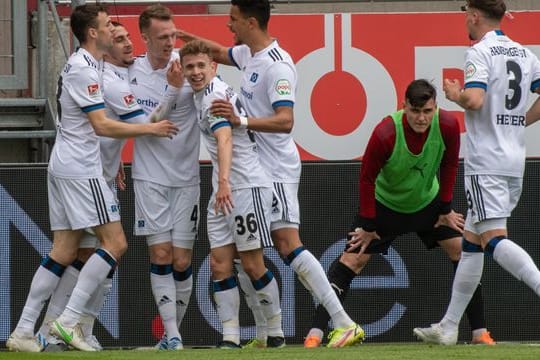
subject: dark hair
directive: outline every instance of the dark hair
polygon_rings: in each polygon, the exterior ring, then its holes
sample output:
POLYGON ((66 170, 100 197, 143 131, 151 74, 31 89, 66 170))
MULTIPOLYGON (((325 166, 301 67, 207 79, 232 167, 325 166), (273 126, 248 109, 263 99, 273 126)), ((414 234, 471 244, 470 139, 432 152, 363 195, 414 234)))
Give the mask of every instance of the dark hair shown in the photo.
POLYGON ((212 53, 210 48, 204 41, 198 40, 193 40, 184 44, 184 46, 180 49, 179 53, 181 58, 182 58, 187 55, 189 55, 206 54, 212 61, 212 53))
POLYGON ((151 19, 156 19, 164 21, 173 20, 173 14, 171 10, 165 6, 158 4, 148 6, 140 15, 138 24, 139 26, 139 31, 142 33, 146 31, 150 27, 151 19))
POLYGON ((87 41, 87 30, 90 28, 98 28, 98 23, 97 19, 99 15, 99 13, 103 12, 108 14, 107 7, 104 5, 97 3, 95 4, 88 4, 77 6, 73 11, 70 18, 70 23, 71 29, 74 35, 81 44, 87 41))
POLYGON ((502 19, 506 12, 506 5, 504 0, 467 0, 467 4, 465 8, 468 7, 480 10, 487 18, 499 21, 502 19))
POLYGON ((267 30, 267 28, 270 16, 270 5, 268 0, 231 0, 231 5, 238 7, 242 15, 244 15, 246 18, 251 17, 255 18, 258 22, 261 29, 265 31, 267 30))
POLYGON ((424 106, 430 99, 436 100, 436 90, 432 84, 428 81, 424 79, 419 79, 411 82, 408 86, 406 90, 405 96, 406 100, 410 103, 410 105, 416 108, 420 108, 424 106))

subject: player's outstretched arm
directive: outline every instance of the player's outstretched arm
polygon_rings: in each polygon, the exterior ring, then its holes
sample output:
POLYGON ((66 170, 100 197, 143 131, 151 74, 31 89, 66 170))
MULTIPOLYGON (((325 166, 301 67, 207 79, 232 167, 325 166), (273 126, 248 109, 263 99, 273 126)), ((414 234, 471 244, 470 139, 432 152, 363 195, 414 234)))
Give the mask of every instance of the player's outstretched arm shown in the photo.
POLYGON ((110 119, 105 116, 105 109, 99 109, 86 113, 95 131, 98 136, 104 136, 116 138, 127 138, 145 135, 150 135, 160 137, 167 137, 171 138, 178 133, 178 129, 170 120, 163 120, 157 123, 135 124, 130 124, 110 119))
POLYGON ((294 116, 293 107, 289 106, 281 106, 274 109, 274 114, 270 116, 258 118, 250 117, 247 118, 247 124, 242 124, 240 117, 235 114, 233 106, 229 101, 222 99, 215 99, 212 103, 210 111, 213 116, 223 117, 228 119, 234 127, 242 125, 246 126, 249 129, 254 131, 280 133, 290 133, 292 130, 294 122, 294 116))
POLYGON ((218 63, 231 66, 234 65, 229 57, 228 50, 230 49, 216 42, 196 35, 185 31, 181 29, 177 29, 177 37, 181 39, 182 41, 187 42, 194 40, 199 40, 203 41, 210 47, 212 54, 213 60, 218 63))

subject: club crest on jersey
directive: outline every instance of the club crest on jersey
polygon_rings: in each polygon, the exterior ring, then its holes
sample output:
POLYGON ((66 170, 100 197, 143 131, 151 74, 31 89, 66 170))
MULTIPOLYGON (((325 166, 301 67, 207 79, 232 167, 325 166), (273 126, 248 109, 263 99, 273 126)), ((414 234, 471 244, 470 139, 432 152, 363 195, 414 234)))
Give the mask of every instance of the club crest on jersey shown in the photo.
POLYGON ((129 94, 123 97, 124 104, 126 105, 126 107, 130 108, 136 105, 136 103, 137 103, 134 95, 133 94, 129 94))
POLYGON ((290 95, 291 93, 291 86, 289 81, 285 79, 281 79, 276 82, 275 91, 280 95, 290 95))
POLYGON ((468 79, 472 77, 476 72, 476 68, 474 64, 469 62, 468 62, 465 67, 465 72, 464 70, 465 75, 465 79, 468 79))
POLYGON ((88 95, 91 97, 94 97, 99 96, 99 84, 95 83, 87 86, 88 95))
POLYGON ((251 78, 250 76, 250 81, 254 83, 257 81, 258 77, 258 73, 254 73, 256 72, 252 73, 251 78))

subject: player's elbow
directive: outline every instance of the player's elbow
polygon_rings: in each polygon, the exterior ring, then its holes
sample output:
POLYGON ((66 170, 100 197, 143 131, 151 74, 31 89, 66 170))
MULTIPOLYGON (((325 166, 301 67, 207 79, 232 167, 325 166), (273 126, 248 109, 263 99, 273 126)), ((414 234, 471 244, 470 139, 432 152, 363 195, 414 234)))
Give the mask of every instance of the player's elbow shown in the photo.
POLYGON ((107 136, 108 134, 108 133, 107 129, 103 126, 98 125, 94 125, 94 130, 96 134, 96 135, 101 136, 107 136))
POLYGON ((294 122, 293 118, 287 118, 282 121, 282 132, 285 133, 291 133, 293 128, 294 122))
POLYGON ((478 110, 482 107, 483 103, 484 102, 480 99, 479 99, 470 98, 463 102, 463 107, 468 110, 474 110, 472 111, 478 110))

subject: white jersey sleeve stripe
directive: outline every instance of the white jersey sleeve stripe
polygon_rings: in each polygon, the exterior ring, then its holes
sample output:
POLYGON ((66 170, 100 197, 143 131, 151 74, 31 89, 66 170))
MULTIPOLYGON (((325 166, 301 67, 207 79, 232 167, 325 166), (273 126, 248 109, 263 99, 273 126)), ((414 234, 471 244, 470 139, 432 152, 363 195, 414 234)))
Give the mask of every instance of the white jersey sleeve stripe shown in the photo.
POLYGON ((104 103, 100 103, 98 104, 94 104, 81 108, 81 112, 82 111, 86 113, 96 110, 105 108, 105 107, 104 103))
POLYGON ((119 116, 121 120, 126 120, 139 116, 144 116, 145 114, 143 110, 141 109, 139 109, 126 114, 124 114, 119 116))

